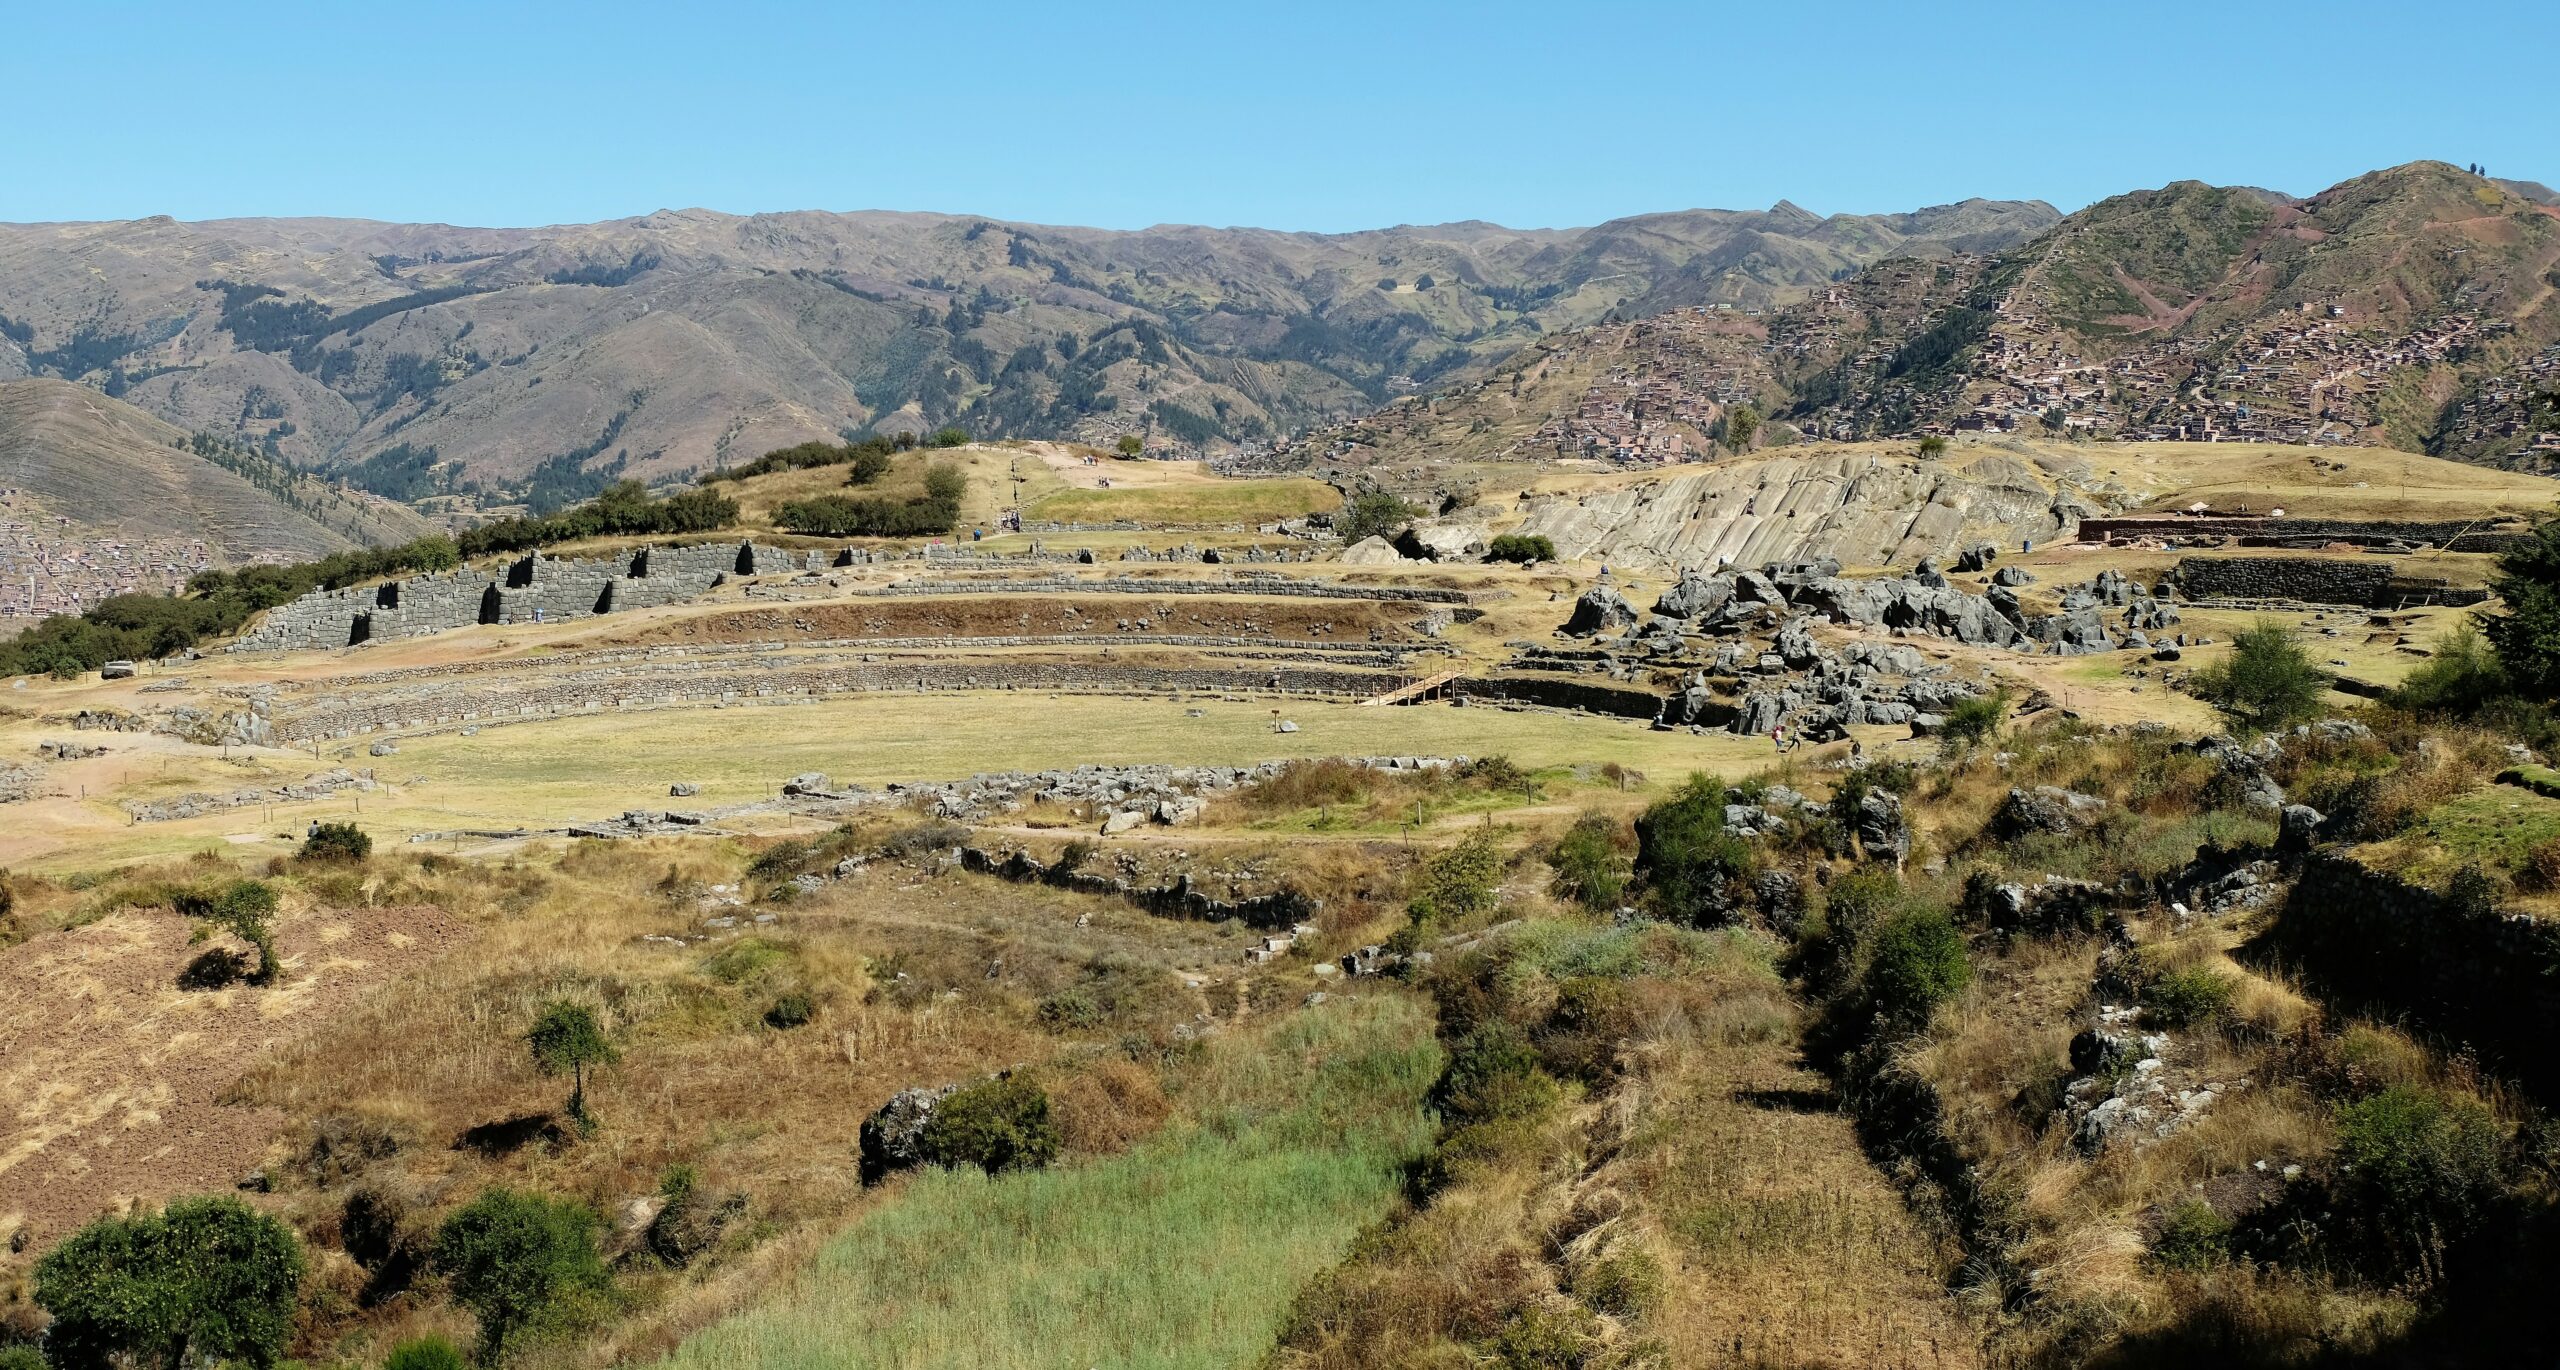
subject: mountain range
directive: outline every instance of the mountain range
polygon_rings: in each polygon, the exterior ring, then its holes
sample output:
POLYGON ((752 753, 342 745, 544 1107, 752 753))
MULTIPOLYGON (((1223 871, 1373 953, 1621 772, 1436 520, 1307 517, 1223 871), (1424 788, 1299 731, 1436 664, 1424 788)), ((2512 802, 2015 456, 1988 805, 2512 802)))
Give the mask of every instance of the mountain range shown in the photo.
POLYGON ((2422 162, 2367 174, 2308 197, 2190 182, 2108 198, 2007 250, 1883 261, 1766 314, 1699 305, 1552 334, 1484 372, 1316 433, 1297 458, 1392 464, 1424 459, 1679 460, 1732 440, 1738 411, 1770 420, 1749 442, 2031 428, 2055 436, 2387 445, 2531 471, 2560 469, 2560 198, 2534 183, 2492 181, 2442 163, 2422 162))
POLYGON ((1193 448, 1250 442, 1353 413, 1498 359, 1553 330, 1695 303, 1772 308, 1884 258, 1990 252, 2028 240, 2060 217, 2044 203, 1972 201, 1905 214, 1817 216, 1784 202, 1764 212, 1700 211, 1644 215, 1577 230, 1514 230, 1477 222, 1332 235, 1174 226, 1120 233, 935 214, 667 212, 591 225, 499 230, 315 219, 0 225, 0 375, 79 380, 187 430, 212 433, 403 499, 476 489, 557 501, 619 473, 668 478, 814 438, 960 425, 981 436, 1063 436, 1108 441, 1130 431, 1193 448))

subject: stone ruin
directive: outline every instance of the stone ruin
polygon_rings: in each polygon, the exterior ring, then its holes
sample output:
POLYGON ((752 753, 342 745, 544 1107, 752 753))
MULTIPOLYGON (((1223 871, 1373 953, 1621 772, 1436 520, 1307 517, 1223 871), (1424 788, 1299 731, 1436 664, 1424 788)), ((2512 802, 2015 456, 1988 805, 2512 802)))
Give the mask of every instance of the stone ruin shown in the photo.
POLYGON ((646 547, 610 558, 574 559, 529 554, 494 569, 465 567, 367 586, 314 592, 273 609, 231 645, 233 651, 335 649, 380 639, 422 636, 477 625, 563 620, 686 601, 737 576, 812 573, 870 558, 858 549, 796 553, 751 542, 646 547))

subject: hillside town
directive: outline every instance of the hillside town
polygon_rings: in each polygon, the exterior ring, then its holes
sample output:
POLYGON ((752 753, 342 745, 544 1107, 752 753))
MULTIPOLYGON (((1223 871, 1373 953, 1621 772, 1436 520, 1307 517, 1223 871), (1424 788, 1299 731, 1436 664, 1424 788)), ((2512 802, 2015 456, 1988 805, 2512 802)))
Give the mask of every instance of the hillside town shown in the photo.
POLYGON ((48 516, 31 521, 11 505, 15 492, 0 491, 0 620, 37 620, 49 615, 75 613, 115 594, 164 591, 183 586, 192 576, 217 565, 211 546, 201 538, 85 538, 64 536, 60 530, 68 521, 48 516))

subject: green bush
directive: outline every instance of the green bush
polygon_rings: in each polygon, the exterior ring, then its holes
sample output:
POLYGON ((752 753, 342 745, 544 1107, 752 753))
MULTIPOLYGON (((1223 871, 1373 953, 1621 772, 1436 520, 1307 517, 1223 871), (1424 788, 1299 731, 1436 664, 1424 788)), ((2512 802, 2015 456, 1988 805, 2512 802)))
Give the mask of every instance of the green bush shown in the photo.
POLYGON ((1694 773, 1676 793, 1650 807, 1636 820, 1637 848, 1635 871, 1644 880, 1649 900, 1663 916, 1674 921, 1701 925, 1727 921, 1732 912, 1735 885, 1750 873, 1753 855, 1747 842, 1723 829, 1726 790, 1716 778, 1694 773))
POLYGON ((966 445, 970 440, 969 434, 963 429, 957 426, 947 426, 932 433, 926 440, 926 445, 939 449, 957 448, 966 445))
POLYGON ((597 1246, 598 1219, 582 1204, 494 1187, 446 1219, 437 1235, 432 1264, 448 1279, 454 1299, 478 1316, 481 1336, 480 1354, 484 1361, 502 1360, 530 1337, 579 1319, 611 1285, 597 1246))
POLYGON ((1926 1023, 1936 1007, 1962 990, 1971 980, 1971 968, 1964 938, 1946 913, 1936 907, 1906 910, 1889 919, 1875 933, 1865 979, 1866 996, 1871 1008, 1893 1026, 1912 1030, 1926 1023))
POLYGON ((294 1313, 305 1266, 300 1246, 284 1224, 230 1197, 176 1200, 160 1213, 95 1221, 38 1261, 34 1274, 34 1300, 52 1316, 46 1347, 54 1365, 67 1368, 135 1364, 169 1370, 227 1360, 262 1367, 276 1364, 292 1331, 294 1313))
POLYGON ((2397 1085, 2340 1109, 2337 1121, 2337 1196, 2342 1214, 2382 1271, 2393 1277, 2433 1277, 2443 1246, 2473 1229, 2502 1191, 2502 1133, 2486 1106, 2412 1085, 2397 1085))
POLYGON ((21 1345, 0 1346, 0 1370, 49 1370, 43 1354, 31 1346, 21 1345))
POLYGON ((1433 1093, 1433 1101, 1448 1126, 1457 1127, 1539 1118, 1561 1097, 1556 1082, 1545 1073, 1538 1050, 1519 1029, 1505 1020, 1495 1019, 1471 1031, 1454 1046, 1433 1093))
POLYGON ((1100 1025, 1104 1016, 1102 1008, 1089 991, 1081 986, 1072 986, 1041 999, 1036 1010, 1036 1017, 1043 1027, 1053 1031, 1089 1030, 1100 1025))
POLYGON ((990 1173, 1045 1166, 1056 1158, 1062 1146, 1045 1091, 1029 1080, 1010 1075, 963 1087, 937 1105, 919 1136, 919 1149, 927 1163, 950 1168, 975 1167, 990 1173))
POLYGON ((460 1351, 443 1337, 431 1335, 400 1342, 383 1362, 383 1370, 465 1370, 465 1361, 460 1351))
POLYGON ((2235 986, 2233 979, 2208 967, 2192 967, 2158 974, 2141 987, 2140 994, 2146 1023, 2166 1029, 2180 1029, 2217 1023, 2228 1015, 2235 986))
POLYGON ((2258 729, 2273 730, 2307 719, 2319 711, 2331 677, 2316 668, 2289 628, 2277 620, 2262 620, 2239 632, 2228 657, 2193 674, 2189 690, 2258 729))
POLYGON ((1958 701, 1947 710, 1940 731, 1941 737, 1952 747, 1963 749, 1979 745, 1995 734, 2005 716, 2008 699, 2007 689, 1999 689, 1989 694, 1972 696, 1958 701))
POLYGON ((2151 1243, 2150 1258, 2156 1265, 2173 1270, 2200 1271, 2228 1259, 2233 1226, 2207 1203, 2191 1199, 2178 1203, 2163 1216, 2161 1228, 2151 1243))
POLYGON ((1620 848, 1620 831, 1617 821, 1600 813, 1587 813, 1578 818, 1556 844, 1549 856, 1556 891, 1583 907, 1596 912, 1606 912, 1621 905, 1631 873, 1628 858, 1620 848))
POLYGON ((1488 560, 1518 563, 1551 562, 1557 559, 1556 549, 1551 539, 1543 535, 1504 534, 1493 538, 1488 545, 1488 560))
POLYGON ((1407 910, 1417 924, 1464 920, 1492 910, 1505 859, 1492 828, 1470 829, 1456 844, 1427 860, 1411 881, 1407 910))
POLYGON ((2466 620, 2436 639, 2430 659, 2411 672, 2389 698, 2394 705, 2420 715, 2442 717, 2470 717, 2510 692, 2510 684, 2496 651, 2475 625, 2466 620))
POLYGON ((751 861, 746 870, 746 877, 751 884, 760 885, 789 878, 801 873, 818 852, 812 843, 794 839, 785 839, 759 852, 751 861))
POLYGON ((816 1006, 811 996, 805 992, 791 991, 778 996, 762 1017, 764 1022, 770 1029, 787 1030, 804 1026, 814 1019, 816 1006))
MULTIPOLYGON (((239 879, 210 890, 199 889, 178 892, 173 901, 178 912, 226 931, 252 945, 259 954, 258 967, 246 977, 253 984, 271 984, 278 971, 270 921, 280 904, 272 887, 254 879, 239 879)), ((202 968, 224 953, 211 953, 196 964, 202 968)))
POLYGON ((1560 1308, 1532 1305, 1516 1311, 1495 1336, 1490 1347, 1499 1370, 1582 1370, 1602 1348, 1597 1321, 1588 1310, 1569 1305, 1560 1308))
POLYGON ((370 857, 373 843, 370 837, 353 822, 318 822, 307 836, 297 854, 302 860, 323 863, 359 863, 370 857))

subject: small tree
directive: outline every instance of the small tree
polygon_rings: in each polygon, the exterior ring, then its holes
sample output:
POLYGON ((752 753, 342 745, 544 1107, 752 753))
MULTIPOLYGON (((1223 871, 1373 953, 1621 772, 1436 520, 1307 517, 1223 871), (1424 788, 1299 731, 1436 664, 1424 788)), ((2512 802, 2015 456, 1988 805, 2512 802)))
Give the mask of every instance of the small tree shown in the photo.
POLYGON ((1504 534, 1493 538, 1489 544, 1487 556, 1491 560, 1525 564, 1556 559, 1556 550, 1551 539, 1543 535, 1504 534))
POLYGON ((1971 968, 1964 939, 1943 910, 1920 907, 1894 916, 1876 931, 1865 983, 1871 1009, 1897 1028, 1915 1029, 1925 1024, 1936 1006, 1963 989, 1970 982, 1971 968))
MULTIPOLYGON (((253 984, 272 984, 278 971, 270 922, 279 905, 273 888, 260 881, 242 878, 212 890, 197 889, 182 893, 177 900, 178 911, 250 944, 258 952, 258 965, 246 978, 253 984)), ((213 952, 207 956, 227 961, 220 978, 226 979, 237 969, 228 952, 213 952)))
POLYGON ((1949 446, 1948 440, 1942 435, 1926 435, 1918 441, 1918 453, 1925 458, 1941 458, 1947 453, 1949 446))
POLYGON ((57 1368, 146 1365, 164 1370, 228 1360, 262 1367, 276 1364, 290 1335, 305 1262, 297 1241, 285 1225, 228 1196, 175 1201, 162 1212, 129 1219, 104 1218, 81 1230, 36 1264, 34 1298, 53 1318, 47 1337, 48 1357, 57 1368))
POLYGON ((2006 689, 1998 689, 1990 694, 1967 697, 1958 701, 1948 709, 1940 729, 1941 735, 1951 750, 1962 751, 1978 745, 1996 733, 2005 714, 2008 696, 2006 689))
POLYGON ((1357 492, 1335 518, 1334 527, 1344 543, 1353 543, 1392 532, 1416 516, 1419 511, 1393 492, 1371 486, 1357 492))
POLYGON ((1730 411, 1725 420, 1724 437, 1727 446, 1737 454, 1748 450, 1762 425, 1762 416, 1750 406, 1741 406, 1730 411))
POLYGON ((449 1217, 438 1231, 433 1266, 449 1279, 454 1298, 478 1316, 483 1360, 499 1360, 528 1333, 576 1315, 580 1301, 601 1294, 611 1283, 597 1248, 597 1217, 575 1202, 494 1187, 449 1217))
POLYGON ((1028 1080, 1015 1076, 983 1081, 955 1091, 936 1106, 919 1136, 919 1149, 928 1163, 953 1168, 973 1166, 992 1174, 1014 1169, 1043 1167, 1056 1158, 1061 1145, 1046 1093, 1028 1080))
POLYGON ((372 838, 351 822, 323 822, 315 825, 304 841, 298 854, 302 860, 320 863, 360 863, 368 858, 372 849, 372 838))
POLYGON ((550 1001, 526 1036, 536 1068, 547 1077, 569 1072, 573 1078, 573 1091, 567 1106, 570 1116, 585 1130, 593 1127, 584 1103, 584 1072, 589 1066, 609 1064, 618 1059, 618 1052, 587 1008, 566 1000, 550 1001))
POLYGON ((2238 634, 2229 657, 2196 673, 2189 684, 2192 692, 2258 728, 2272 730, 2307 718, 2318 711, 2330 677, 2316 668, 2290 631, 2279 621, 2261 620, 2238 634))
POLYGON ((969 434, 963 429, 957 426, 947 426, 933 433, 927 440, 929 446, 937 448, 955 448, 965 445, 970 441, 969 434))
POLYGON ((2560 700, 2560 518, 2540 523, 2531 538, 2502 554, 2492 587, 2504 604, 2503 612, 2484 616, 2482 625, 2512 687, 2528 700, 2560 700))
POLYGON ((1144 447, 1143 439, 1137 433, 1123 434, 1117 441, 1116 450, 1122 458, 1135 458, 1142 454, 1144 447))

